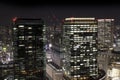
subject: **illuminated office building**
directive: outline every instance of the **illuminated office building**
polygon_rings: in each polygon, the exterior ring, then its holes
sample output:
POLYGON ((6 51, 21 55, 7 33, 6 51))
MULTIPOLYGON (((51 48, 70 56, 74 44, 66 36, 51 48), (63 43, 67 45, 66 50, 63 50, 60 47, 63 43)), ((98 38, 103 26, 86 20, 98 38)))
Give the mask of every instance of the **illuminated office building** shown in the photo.
POLYGON ((114 19, 98 19, 98 41, 99 47, 98 45, 99 50, 103 51, 107 51, 111 49, 112 47, 113 49, 113 38, 114 24, 114 19))
POLYGON ((97 44, 98 46, 97 39, 97 28, 98 30, 97 24, 97 20, 94 18, 66 18, 63 25, 63 44, 64 56, 63 65, 64 79, 67 80, 88 80, 89 77, 96 78, 94 77, 98 76, 98 72, 97 61, 96 57, 98 53, 98 49, 97 44))
POLYGON ((45 68, 45 54, 44 49, 45 35, 44 37, 45 32, 45 28, 44 23, 42 19, 29 19, 19 18, 17 19, 13 19, 13 45, 14 61, 14 80, 34 80, 32 79, 37 80, 45 80, 45 75, 46 73, 45 68))

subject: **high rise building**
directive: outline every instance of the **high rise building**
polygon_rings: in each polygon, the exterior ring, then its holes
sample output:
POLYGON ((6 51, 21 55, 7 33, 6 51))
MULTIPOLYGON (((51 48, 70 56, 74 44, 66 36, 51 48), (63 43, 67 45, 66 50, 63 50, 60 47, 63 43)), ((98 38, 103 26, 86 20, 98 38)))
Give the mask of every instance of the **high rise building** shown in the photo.
POLYGON ((46 71, 48 74, 52 79, 53 80, 62 80, 63 75, 61 74, 63 74, 62 71, 62 49, 61 45, 62 39, 61 30, 61 26, 54 26, 53 30, 51 30, 49 31, 53 33, 50 34, 53 36, 50 36, 51 41, 50 39, 51 42, 50 42, 52 46, 51 47, 49 51, 48 49, 49 53, 47 54, 51 54, 52 61, 50 63, 49 61, 47 65, 46 66, 46 71))
POLYGON ((63 67, 64 77, 65 80, 89 80, 87 79, 91 77, 94 78, 99 75, 98 74, 97 59, 98 49, 97 44, 98 46, 97 38, 98 40, 97 33, 98 33, 97 30, 98 29, 97 24, 97 20, 94 18, 66 18, 63 25, 63 42, 62 42, 64 53, 63 67))
POLYGON ((98 19, 98 41, 99 47, 98 45, 99 50, 103 51, 107 51, 111 49, 112 47, 113 49, 113 38, 114 34, 113 36, 114 28, 114 19, 98 19))
POLYGON ((62 38, 61 31, 61 27, 59 26, 57 26, 54 31, 52 41, 51 40, 52 44, 52 48, 51 46, 52 54, 52 58, 53 62, 59 66, 60 68, 62 65, 62 61, 61 61, 63 57, 62 54, 62 46, 61 48, 62 44, 61 46, 62 42, 62 38))
POLYGON ((45 53, 44 49, 45 39, 44 33, 45 35, 45 28, 44 23, 42 19, 32 19, 26 18, 28 19, 24 18, 15 18, 17 19, 13 19, 13 45, 14 61, 14 80, 34 80, 32 79, 37 80, 46 80, 45 73, 46 75, 45 71, 46 73, 45 64, 45 53))
POLYGON ((119 71, 120 67, 120 63, 119 65, 120 61, 120 55, 113 52, 114 53, 108 52, 102 52, 99 54, 98 55, 97 61, 98 59, 98 65, 99 69, 101 69, 105 71, 106 75, 106 79, 104 80, 112 80, 116 79, 119 80, 120 79, 119 74, 120 69, 119 71))

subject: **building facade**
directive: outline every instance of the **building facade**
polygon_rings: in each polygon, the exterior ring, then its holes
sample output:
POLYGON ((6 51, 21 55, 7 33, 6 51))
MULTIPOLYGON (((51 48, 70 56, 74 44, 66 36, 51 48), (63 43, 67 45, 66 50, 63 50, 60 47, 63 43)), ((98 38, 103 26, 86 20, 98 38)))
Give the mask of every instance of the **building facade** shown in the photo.
POLYGON ((51 49, 52 51, 52 59, 54 63, 61 67, 62 65, 62 56, 63 58, 62 53, 62 46, 61 48, 62 44, 61 46, 62 42, 62 37, 61 30, 61 26, 57 26, 54 30, 53 37, 51 41, 52 45, 51 49))
POLYGON ((53 80, 62 80, 63 75, 62 70, 62 58, 63 60, 62 52, 62 46, 61 48, 62 44, 61 46, 62 39, 61 30, 61 26, 54 26, 53 30, 49 31, 53 33, 50 34, 53 35, 49 38, 52 39, 50 41, 52 42, 50 42, 52 46, 51 47, 49 51, 51 53, 48 53, 52 55, 51 56, 52 61, 51 62, 47 62, 49 63, 46 65, 46 71, 48 74, 52 79, 53 80))
POLYGON ((119 64, 120 60, 120 55, 115 53, 107 52, 100 52, 102 53, 98 54, 97 61, 98 59, 98 65, 99 69, 101 69, 105 71, 106 75, 106 79, 105 80, 114 80, 116 78, 116 80, 120 80, 118 79, 120 76, 117 75, 120 75, 116 72, 119 72, 120 68, 120 62, 119 64), (114 79, 113 79, 113 78, 114 78, 114 79))
POLYGON ((63 67, 64 77, 65 80, 88 80, 89 77, 95 78, 98 74, 97 60, 96 57, 98 53, 98 49, 97 44, 98 46, 97 39, 97 28, 98 30, 97 24, 97 20, 94 18, 66 18, 63 25, 63 38, 62 42, 64 53, 63 67))
POLYGON ((111 49, 112 47, 113 49, 113 40, 114 42, 113 38, 114 34, 113 36, 114 28, 114 19, 98 19, 98 41, 99 47, 98 45, 99 49, 99 50, 103 51, 107 51, 111 49))
POLYGON ((45 28, 44 23, 42 19, 32 19, 16 18, 18 19, 14 19, 13 24, 13 45, 14 61, 14 80, 44 80, 46 79, 45 74, 45 53, 44 49, 45 39, 44 33, 45 35, 45 28))

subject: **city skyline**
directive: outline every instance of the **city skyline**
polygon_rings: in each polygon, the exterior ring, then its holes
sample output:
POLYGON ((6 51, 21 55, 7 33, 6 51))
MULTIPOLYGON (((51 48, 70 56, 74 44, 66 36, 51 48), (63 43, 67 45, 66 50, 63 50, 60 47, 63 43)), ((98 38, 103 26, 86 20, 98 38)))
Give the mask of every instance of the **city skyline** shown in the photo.
MULTIPOLYGON (((99 54, 96 54, 99 48, 97 46, 97 41, 100 40, 96 38, 99 36, 106 40, 103 42, 101 43, 105 44, 107 40, 107 42, 111 41, 112 44, 113 44, 113 40, 112 42, 113 37, 109 37, 108 34, 110 34, 111 36, 110 30, 114 31, 110 28, 111 26, 111 21, 114 21, 114 19, 108 20, 110 19, 102 19, 98 20, 101 22, 98 24, 96 23, 99 23, 95 21, 95 24, 93 20, 96 20, 96 17, 92 18, 92 21, 89 21, 90 18, 89 18, 83 17, 79 17, 77 18, 77 16, 72 16, 72 18, 66 18, 64 22, 66 23, 61 26, 62 27, 64 28, 56 27, 57 26, 46 27, 46 34, 47 36, 45 40, 46 40, 49 42, 45 44, 47 45, 52 44, 52 47, 48 46, 48 49, 43 50, 46 51, 46 55, 47 59, 46 58, 47 63, 46 64, 46 68, 45 68, 47 73, 46 74, 47 78, 55 80, 62 79, 59 77, 64 77, 63 71, 65 71, 65 76, 66 74, 66 70, 68 75, 68 77, 70 72, 72 76, 74 80, 75 80, 80 77, 81 80, 85 79, 86 80, 88 78, 87 75, 91 77, 89 78, 93 78, 96 74, 97 75, 102 79, 106 77, 105 73, 106 74, 108 75, 106 76, 112 79, 117 75, 112 76, 112 74, 120 72, 119 69, 115 69, 114 70, 115 66, 111 68, 111 67, 114 63, 119 64, 118 62, 120 59, 120 55, 116 56, 116 54, 112 53, 114 46, 112 45, 112 49, 111 47, 106 51, 104 51, 105 55, 101 53, 103 53, 103 51, 100 51, 100 54, 99 54), (70 70, 67 70, 67 69, 67 65, 65 69, 61 63, 65 61, 64 58, 65 58, 67 63, 70 65, 70 69, 68 68, 70 70), (102 35, 104 34, 100 33, 99 34, 98 36, 97 34, 98 29, 101 32, 101 28, 106 31, 107 37, 105 34, 103 38, 102 35), (59 54, 65 53, 66 55, 66 52, 69 53, 68 56, 63 57, 60 55, 59 54), (66 48, 57 45, 61 45, 62 43, 66 44, 65 47, 66 48), (98 69, 97 66, 96 66, 97 58, 99 61, 98 69), (72 21, 73 17, 75 17, 74 19, 76 19, 75 22, 73 19, 72 21), (75 24, 78 23, 78 19, 80 23, 81 24, 75 24), (54 67, 50 67, 51 65, 56 66, 54 67), (85 22, 85 19, 89 19, 87 20, 85 22), (111 56, 111 54, 115 55, 113 56, 111 56), (58 36, 57 40, 56 37, 56 36, 58 36), (61 34, 64 33, 63 36, 61 34), (55 63, 60 62, 57 64, 55 63), (63 39, 63 40, 61 39, 62 37, 63 39), (48 53, 49 55, 49 56, 47 55, 48 53), (71 58, 69 57, 70 55, 71 57, 71 58), (101 70, 99 70, 100 67, 101 70), (48 74, 49 72, 50 74, 50 75, 48 74), (83 75, 83 77, 80 76, 83 75), (70 21, 65 21, 68 20, 70 21), (66 24, 69 23, 71 24, 66 24), (64 50, 63 52, 61 51, 64 50), (97 57, 97 55, 98 55, 98 58, 97 57), (59 58, 60 60, 57 59, 59 58), (105 63, 105 67, 104 65, 105 63), (109 74, 108 72, 109 70, 109 74), (58 74, 59 72, 59 76, 58 74)), ((26 69, 29 73, 30 70, 30 76, 27 77, 29 77, 34 75, 34 71, 36 74, 36 69, 35 71, 31 70, 33 68, 28 66, 33 66, 37 64, 31 65, 31 61, 33 63, 34 60, 32 60, 31 53, 32 51, 34 54, 34 51, 37 46, 32 46, 30 45, 35 43, 34 42, 38 45, 40 39, 41 40, 40 36, 35 36, 42 33, 41 32, 34 28, 36 27, 31 27, 31 23, 28 26, 28 22, 24 21, 23 21, 26 25, 21 24, 21 22, 14 28, 13 29, 15 33, 15 35, 13 35, 15 38, 11 37, 12 40, 17 40, 15 41, 13 41, 13 43, 15 42, 15 46, 17 41, 17 47, 18 45, 19 47, 14 51, 18 50, 18 52, 14 52, 20 54, 20 53, 24 53, 21 51, 26 50, 24 51, 27 55, 23 56, 22 54, 23 58, 20 58, 20 60, 24 58, 26 59, 25 64, 25 68, 23 67, 19 68, 16 68, 16 74, 18 69, 20 73, 26 74, 26 69), (35 35, 30 35, 34 33, 38 33, 35 35), (28 59, 30 58, 31 60, 29 61, 28 59), (29 63, 30 61, 30 65, 29 63)), ((15 77, 11 75, 14 73, 10 73, 8 76, 9 71, 12 72, 10 68, 6 73, 6 70, 5 65, 10 65, 12 64, 1 63, 1 68, 2 68, 1 72, 2 78, 6 79, 15 77), (7 77, 3 75, 8 75, 7 77)), ((9 40, 6 35, 1 39, 2 42, 1 51, 4 51, 4 46, 6 46, 12 43, 12 42, 7 42, 9 40), (4 41, 5 36, 7 39, 5 41, 6 43, 3 42, 4 41)), ((55 12, 54 14, 52 9, 53 16, 52 14, 53 19, 54 17, 53 23, 58 24, 54 22, 59 18, 58 17, 56 18, 55 12)), ((20 17, 16 16, 19 20, 19 17, 27 19, 28 17, 30 18, 32 17, 29 15, 27 18, 25 17, 19 16, 20 17)), ((23 9, 25 10, 29 8, 27 6, 25 9, 21 6, 22 7, 18 7, 22 10, 23 9)), ((24 65, 24 61, 20 61, 20 65, 24 65)), ((2 59, 7 59, 3 56, 5 55, 1 55, 2 59)), ((13 46, 13 49, 11 44, 10 48, 13 50, 15 49, 13 46)), ((32 18, 40 18, 36 15, 37 16, 33 17, 32 18)), ((2 31, 3 28, 1 28, 1 32, 2 34, 4 30, 2 31)), ((33 25, 34 21, 30 21, 33 25)), ((14 58, 13 61, 18 62, 15 60, 14 58)), ((16 56, 14 54, 13 52, 13 56, 16 56)), ((16 8, 17 11, 19 9, 17 8, 16 8)), ((9 67, 11 68, 12 67, 13 69, 13 66, 9 67)), ((15 64, 15 66, 19 66, 17 65, 15 64)), ((12 63, 12 60, 11 62, 8 63, 12 63)), ((12 31, 11 34, 13 34, 12 31)))
POLYGON ((23 4, 25 5, 21 4, 16 3, 18 4, 16 4, 11 2, 12 3, 2 2, 0 4, 0 11, 1 9, 0 18, 0 25, 4 25, 6 26, 11 24, 12 22, 12 18, 16 17, 35 18, 42 18, 45 22, 46 25, 57 25, 61 23, 63 19, 64 20, 67 17, 87 17, 104 18, 114 18, 115 20, 115 24, 120 24, 119 19, 120 21, 119 13, 120 15, 120 10, 119 12, 120 7, 119 5, 115 5, 115 4, 111 5, 107 5, 103 4, 103 5, 98 4, 100 5, 90 4, 61 4, 57 5, 53 4, 54 5, 45 3, 43 4, 23 4))

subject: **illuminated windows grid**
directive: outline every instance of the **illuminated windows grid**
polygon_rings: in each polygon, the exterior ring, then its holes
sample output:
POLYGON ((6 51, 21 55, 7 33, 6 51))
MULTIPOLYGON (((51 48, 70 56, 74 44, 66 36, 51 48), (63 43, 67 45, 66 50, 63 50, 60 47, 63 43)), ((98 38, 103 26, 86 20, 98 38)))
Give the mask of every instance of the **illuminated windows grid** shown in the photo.
POLYGON ((83 18, 81 19, 77 19, 77 20, 73 18, 72 20, 68 20, 64 22, 63 29, 63 44, 65 49, 64 54, 64 66, 63 68, 65 76, 69 77, 72 80, 80 79, 85 80, 90 76, 96 76, 98 72, 97 67, 97 59, 96 61, 97 51, 98 51, 97 48, 97 22, 93 19, 92 21, 91 19, 87 20, 83 18))

